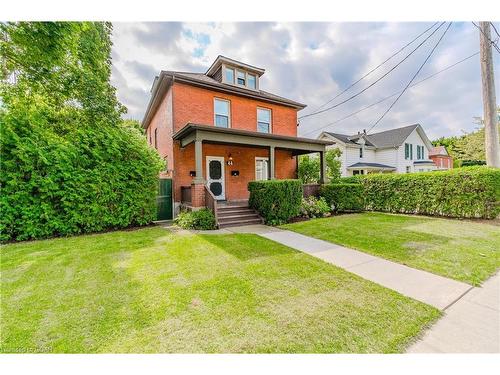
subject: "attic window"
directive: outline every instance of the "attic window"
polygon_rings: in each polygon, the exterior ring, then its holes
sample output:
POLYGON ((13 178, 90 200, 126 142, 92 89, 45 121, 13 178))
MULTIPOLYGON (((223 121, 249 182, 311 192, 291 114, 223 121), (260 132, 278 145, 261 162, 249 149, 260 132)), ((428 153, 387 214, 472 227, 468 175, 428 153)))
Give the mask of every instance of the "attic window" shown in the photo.
POLYGON ((252 89, 256 89, 256 76, 251 74, 248 74, 247 77, 247 83, 248 87, 252 89))
POLYGON ((234 83, 234 69, 229 68, 225 68, 225 81, 229 83, 234 83))
POLYGON ((240 85, 244 86, 246 85, 245 72, 241 71, 237 71, 237 84, 240 85))

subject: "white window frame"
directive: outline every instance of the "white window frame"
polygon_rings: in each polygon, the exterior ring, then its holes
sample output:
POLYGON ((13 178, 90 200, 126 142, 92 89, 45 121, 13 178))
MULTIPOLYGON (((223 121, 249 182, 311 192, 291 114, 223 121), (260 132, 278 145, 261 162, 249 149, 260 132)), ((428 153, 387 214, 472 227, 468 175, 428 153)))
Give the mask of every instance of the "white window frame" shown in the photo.
POLYGON ((223 65, 222 69, 223 77, 223 82, 233 84, 235 83, 236 74, 236 70, 234 67, 223 65), (233 82, 227 81, 226 74, 226 70, 232 70, 233 72, 233 82))
POLYGON ((228 103, 228 127, 226 128, 231 128, 231 102, 230 100, 217 97, 214 97, 213 106, 213 113, 214 111, 213 122, 215 127, 220 127, 216 125, 216 116, 217 114, 215 109, 215 105, 216 101, 224 101, 228 103))
POLYGON ((255 157, 255 180, 262 181, 268 180, 269 178, 269 158, 267 157, 255 157), (267 163, 267 179, 258 180, 257 171, 257 161, 266 161, 267 163))
POLYGON ((243 70, 239 69, 236 69, 235 82, 236 85, 242 87, 247 87, 247 72, 243 70), (245 84, 241 85, 243 84, 238 83, 238 75, 239 73, 243 73, 244 78, 243 79, 245 80, 245 84))
POLYGON ((271 134, 273 133, 272 122, 273 122, 272 119, 273 112, 272 114, 272 109, 263 107, 257 107, 256 112, 256 131, 263 134, 271 134), (259 121, 258 114, 259 110, 269 111, 269 131, 268 133, 260 132, 259 131, 258 125, 259 121))
POLYGON ((251 89, 252 90, 257 90, 257 80, 258 76, 256 74, 252 73, 250 73, 246 72, 246 80, 245 80, 247 88, 251 89), (250 76, 254 77, 255 81, 255 87, 250 87, 249 85, 249 81, 248 77, 250 76))
POLYGON ((244 87, 250 90, 257 91, 259 90, 259 75, 256 73, 247 71, 247 70, 239 68, 235 66, 231 65, 222 64, 222 82, 228 84, 239 87, 244 87), (234 71, 233 78, 233 82, 227 81, 226 79, 225 70, 230 69, 234 71), (244 73, 245 78, 245 85, 238 84, 237 78, 238 74, 238 71, 244 73), (255 77, 255 88, 249 86, 248 82, 248 78, 249 74, 255 77))

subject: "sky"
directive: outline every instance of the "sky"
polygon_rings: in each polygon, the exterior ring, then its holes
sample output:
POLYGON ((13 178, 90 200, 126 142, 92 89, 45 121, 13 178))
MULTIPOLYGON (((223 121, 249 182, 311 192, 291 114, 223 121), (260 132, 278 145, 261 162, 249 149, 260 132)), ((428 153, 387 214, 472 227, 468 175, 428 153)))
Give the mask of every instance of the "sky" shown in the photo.
MULTIPOLYGON (((141 120, 150 97, 150 89, 154 78, 162 69, 204 73, 219 54, 266 69, 260 81, 260 89, 306 104, 306 108, 299 112, 299 117, 311 113, 404 46, 435 23, 415 22, 411 23, 349 22, 323 23, 275 23, 253 22, 225 23, 191 23, 163 22, 159 23, 114 23, 112 57, 112 83, 117 89, 118 99, 129 109, 125 117, 141 120)), ((408 90, 371 132, 375 132, 417 123, 422 125, 430 139, 461 134, 475 130, 474 116, 482 116, 480 61, 478 55, 408 90)), ((400 65, 377 83, 355 98, 329 111, 300 120, 299 135, 314 138, 324 131, 351 134, 370 129, 396 98, 395 96, 343 120, 348 115, 402 90, 409 82, 445 30, 446 24, 400 65)), ((479 51, 479 30, 470 22, 454 22, 430 58, 415 79, 414 83, 479 51)), ((336 104, 364 89, 391 69, 429 35, 430 31, 345 93, 323 108, 336 104)), ((497 100, 500 95, 499 53, 493 50, 495 68, 497 100)))

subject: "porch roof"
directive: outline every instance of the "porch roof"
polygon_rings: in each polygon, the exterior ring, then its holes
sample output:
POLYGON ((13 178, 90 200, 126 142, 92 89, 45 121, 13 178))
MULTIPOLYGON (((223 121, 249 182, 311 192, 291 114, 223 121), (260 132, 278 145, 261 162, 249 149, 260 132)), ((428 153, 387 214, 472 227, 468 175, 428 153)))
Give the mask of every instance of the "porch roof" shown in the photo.
POLYGON ((386 165, 377 163, 363 163, 359 162, 354 164, 346 168, 349 169, 366 169, 385 170, 396 170, 396 168, 391 166, 386 165))
POLYGON ((212 125, 206 125, 189 123, 173 135, 173 139, 180 141, 182 148, 196 141, 201 141, 213 143, 233 144, 262 147, 272 147, 292 150, 293 154, 296 155, 314 152, 326 151, 326 146, 334 143, 329 141, 298 137, 261 133, 237 129, 216 127, 212 125))

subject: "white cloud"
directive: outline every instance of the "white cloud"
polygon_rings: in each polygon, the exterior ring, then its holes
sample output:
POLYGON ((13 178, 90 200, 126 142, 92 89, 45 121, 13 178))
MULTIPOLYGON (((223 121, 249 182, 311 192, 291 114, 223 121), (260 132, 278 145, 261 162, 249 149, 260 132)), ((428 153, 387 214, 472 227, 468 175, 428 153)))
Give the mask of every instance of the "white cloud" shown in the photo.
MULTIPOLYGON (((113 45, 113 82, 117 88, 118 97, 129 109, 128 116, 141 119, 149 98, 149 90, 155 74, 162 70, 176 70, 204 72, 219 54, 267 69, 261 81, 262 89, 308 104, 303 113, 308 113, 333 97, 352 82, 377 65, 433 23, 242 23, 118 23, 114 25, 113 45)), ((479 60, 478 56, 409 90, 376 128, 378 130, 420 122, 432 138, 474 130, 473 117, 482 113, 479 60)), ((298 132, 312 137, 318 134, 315 130, 402 89, 417 69, 444 28, 443 26, 433 38, 391 74, 357 98, 333 110, 302 120, 298 132)), ((454 23, 433 56, 416 80, 417 81, 479 50, 477 29, 470 23, 454 23)), ((393 98, 328 128, 332 131, 350 133, 369 127, 387 109, 393 98)), ((387 66, 360 83, 332 104, 365 87, 411 50, 407 49, 391 61, 387 66)), ((500 78, 497 68, 497 86, 500 78)), ((498 53, 494 57, 498 64, 498 53)))

